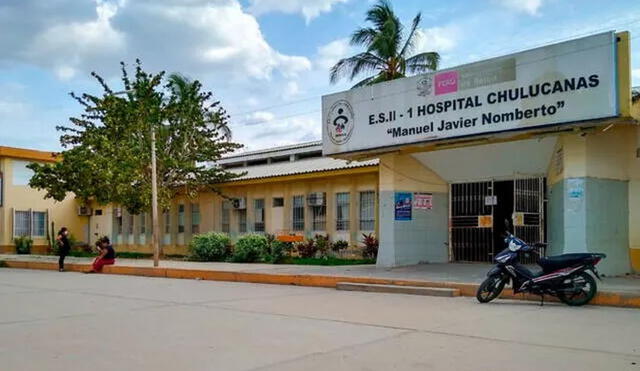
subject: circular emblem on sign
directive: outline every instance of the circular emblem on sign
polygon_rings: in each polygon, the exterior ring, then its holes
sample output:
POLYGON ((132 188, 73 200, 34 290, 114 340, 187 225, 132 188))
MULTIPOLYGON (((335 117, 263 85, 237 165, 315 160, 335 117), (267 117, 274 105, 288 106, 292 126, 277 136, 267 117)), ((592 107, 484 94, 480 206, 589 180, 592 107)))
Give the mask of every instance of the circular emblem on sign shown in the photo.
POLYGON ((430 74, 420 78, 417 82, 417 88, 418 96, 426 96, 431 95, 433 83, 432 75, 430 74))
POLYGON ((345 100, 339 100, 331 106, 328 112, 326 120, 326 128, 329 137, 334 144, 340 145, 346 143, 350 138, 352 134, 354 126, 354 116, 352 106, 345 100))

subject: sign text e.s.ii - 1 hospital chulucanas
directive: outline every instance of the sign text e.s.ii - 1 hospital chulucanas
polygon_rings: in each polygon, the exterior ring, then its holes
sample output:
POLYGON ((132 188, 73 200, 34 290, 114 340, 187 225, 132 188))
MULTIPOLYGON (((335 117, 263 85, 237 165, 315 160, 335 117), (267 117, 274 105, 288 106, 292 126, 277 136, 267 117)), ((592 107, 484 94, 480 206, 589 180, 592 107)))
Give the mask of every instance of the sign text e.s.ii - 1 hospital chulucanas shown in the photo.
POLYGON ((616 91, 616 44, 614 32, 608 32, 440 71, 391 81, 324 96, 322 100, 323 126, 323 151, 325 155, 356 152, 379 148, 453 138, 516 130, 618 116, 616 91))

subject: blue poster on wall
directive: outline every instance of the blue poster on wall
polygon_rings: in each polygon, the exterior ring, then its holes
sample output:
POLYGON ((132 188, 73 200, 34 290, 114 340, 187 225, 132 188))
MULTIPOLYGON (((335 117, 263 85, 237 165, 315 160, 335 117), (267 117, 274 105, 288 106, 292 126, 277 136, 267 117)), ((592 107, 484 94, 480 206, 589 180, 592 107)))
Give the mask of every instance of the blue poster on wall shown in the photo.
POLYGON ((410 221, 412 218, 412 193, 404 192, 395 192, 395 221, 410 221))

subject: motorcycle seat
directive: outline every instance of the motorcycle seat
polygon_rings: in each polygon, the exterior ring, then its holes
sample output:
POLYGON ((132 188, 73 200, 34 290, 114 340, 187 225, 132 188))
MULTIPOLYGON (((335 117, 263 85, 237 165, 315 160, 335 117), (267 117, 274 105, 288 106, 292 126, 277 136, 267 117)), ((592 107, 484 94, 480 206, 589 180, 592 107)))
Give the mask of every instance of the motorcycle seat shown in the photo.
POLYGON ((594 254, 590 253, 569 253, 560 255, 547 257, 543 257, 538 260, 538 264, 543 268, 543 272, 547 273, 564 268, 575 266, 584 263, 584 261, 589 259, 593 259, 594 254))

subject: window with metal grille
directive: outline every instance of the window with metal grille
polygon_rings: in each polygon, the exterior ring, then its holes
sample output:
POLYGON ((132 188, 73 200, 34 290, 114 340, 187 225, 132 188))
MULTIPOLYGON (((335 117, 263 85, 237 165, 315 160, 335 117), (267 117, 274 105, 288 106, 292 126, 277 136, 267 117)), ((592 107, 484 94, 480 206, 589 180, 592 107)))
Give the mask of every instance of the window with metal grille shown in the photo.
POLYGON ((312 206, 312 227, 314 231, 325 231, 326 227, 326 206, 312 206))
POLYGON ((265 208, 264 210, 265 203, 264 199, 254 199, 254 210, 255 216, 254 214, 255 219, 254 224, 254 231, 259 232, 265 232, 265 208))
POLYGON ((139 229, 141 235, 145 235, 146 233, 146 221, 147 223, 146 213, 142 213, 139 217, 140 224, 139 229))
POLYGON ((246 233, 247 231, 247 210, 245 209, 238 209, 238 229, 239 233, 246 233))
POLYGON ((200 233, 200 213, 199 204, 193 203, 191 205, 191 233, 196 234, 200 233))
POLYGON ((36 237, 46 237, 47 216, 47 212, 36 212, 38 211, 32 213, 32 235, 36 237))
POLYGON ((43 212, 26 210, 27 211, 19 210, 14 211, 13 228, 14 236, 26 236, 43 238, 46 236, 47 224, 47 211, 43 212))
POLYGON ((344 231, 349 230, 350 226, 350 195, 347 191, 343 193, 336 193, 336 230, 340 231, 344 231))
POLYGON ((295 231, 304 231, 304 196, 300 195, 301 196, 293 196, 292 209, 292 229, 295 231))
POLYGON ((170 234, 171 228, 171 216, 170 211, 166 210, 168 211, 164 211, 164 230, 165 234, 170 234))
POLYGON ((360 216, 360 230, 365 231, 373 231, 375 227, 375 191, 365 191, 360 193, 360 208, 359 212, 360 216))
POLYGON ((133 214, 129 214, 128 217, 128 235, 131 236, 134 234, 134 216, 133 214))
POLYGON ((229 233, 230 231, 230 215, 231 205, 229 201, 223 201, 221 207, 221 229, 223 233, 229 233))
POLYGON ((14 236, 28 236, 31 234, 30 227, 31 222, 30 219, 30 211, 20 211, 16 210, 14 213, 14 236))
POLYGON ((121 215, 116 217, 116 232, 118 235, 122 235, 123 231, 123 219, 121 215))
POLYGON ((185 229, 185 220, 184 222, 185 214, 185 205, 181 204, 178 207, 178 233, 184 233, 185 229))

